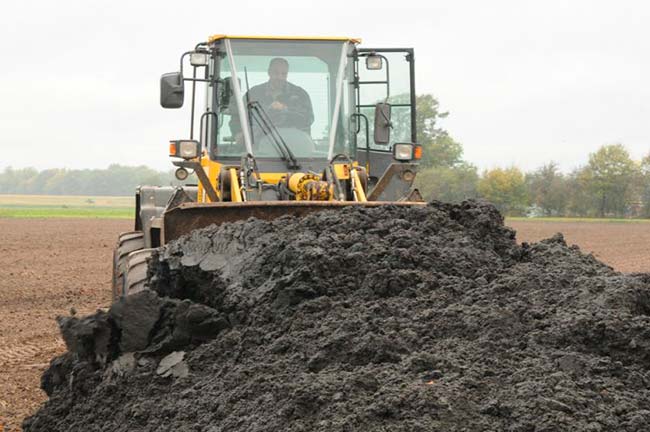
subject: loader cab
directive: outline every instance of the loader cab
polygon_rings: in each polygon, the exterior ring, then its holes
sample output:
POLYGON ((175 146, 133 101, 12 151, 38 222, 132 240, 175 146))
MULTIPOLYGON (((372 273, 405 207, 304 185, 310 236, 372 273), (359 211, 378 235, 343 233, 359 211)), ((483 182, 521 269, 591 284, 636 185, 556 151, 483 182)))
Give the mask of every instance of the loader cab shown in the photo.
POLYGON ((224 164, 236 163, 249 153, 268 170, 306 169, 317 171, 336 155, 341 154, 368 167, 372 178, 380 175, 389 164, 398 161, 412 161, 418 156, 414 146, 408 153, 408 145, 416 146, 413 49, 359 48, 359 40, 347 38, 277 38, 241 37, 218 35, 184 55, 193 67, 191 79, 184 70, 182 57, 180 74, 166 74, 161 82, 161 104, 173 108, 181 107, 185 82, 192 82, 192 116, 189 138, 196 140, 210 160, 224 164), (196 95, 203 92, 196 84, 205 82, 205 105, 202 113, 194 107, 196 95), (279 85, 275 65, 281 65, 279 85), (199 134, 195 133, 197 119, 199 134))

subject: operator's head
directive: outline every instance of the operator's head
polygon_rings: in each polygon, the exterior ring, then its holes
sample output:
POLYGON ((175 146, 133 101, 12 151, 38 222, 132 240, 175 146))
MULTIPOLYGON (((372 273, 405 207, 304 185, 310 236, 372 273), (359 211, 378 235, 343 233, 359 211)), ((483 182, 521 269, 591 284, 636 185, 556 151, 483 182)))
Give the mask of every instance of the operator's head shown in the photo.
POLYGON ((272 87, 281 87, 285 82, 286 84, 289 66, 287 59, 277 57, 272 59, 269 64, 268 74, 270 83, 272 87))

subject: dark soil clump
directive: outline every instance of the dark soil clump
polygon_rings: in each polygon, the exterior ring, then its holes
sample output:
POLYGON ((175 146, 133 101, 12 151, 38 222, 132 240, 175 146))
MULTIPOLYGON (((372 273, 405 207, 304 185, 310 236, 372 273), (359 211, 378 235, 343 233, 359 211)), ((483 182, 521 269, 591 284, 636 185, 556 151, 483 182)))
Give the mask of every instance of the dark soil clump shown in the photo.
POLYGON ((59 320, 69 352, 53 360, 42 382, 51 399, 23 424, 25 431, 634 431, 650 431, 650 275, 623 275, 565 243, 561 234, 533 245, 516 245, 515 236, 492 206, 477 201, 451 205, 434 202, 423 208, 390 207, 323 212, 300 219, 286 217, 270 222, 251 220, 200 230, 161 249, 150 264, 151 291, 134 295, 91 317, 59 320))

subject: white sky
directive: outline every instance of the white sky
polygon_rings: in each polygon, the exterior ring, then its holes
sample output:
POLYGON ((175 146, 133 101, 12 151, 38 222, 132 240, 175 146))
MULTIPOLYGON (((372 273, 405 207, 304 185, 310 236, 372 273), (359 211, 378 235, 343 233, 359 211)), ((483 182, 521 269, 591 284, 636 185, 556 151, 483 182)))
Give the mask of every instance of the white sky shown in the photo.
POLYGON ((277 35, 336 35, 362 37, 365 47, 415 47, 418 93, 433 93, 451 114, 442 124, 464 146, 466 159, 482 168, 513 164, 529 170, 549 160, 557 160, 565 171, 583 163, 601 145, 621 141, 637 159, 650 151, 650 48, 650 3, 645 1, 548 0, 434 1, 399 1, 383 2, 330 0, 313 4, 302 1, 274 0, 264 1, 146 2, 114 0, 110 1, 5 1, 0 9, 0 167, 105 167, 111 163, 144 164, 161 169, 172 168, 166 155, 169 139, 188 137, 189 113, 185 110, 163 110, 159 105, 159 78, 162 73, 178 70, 179 55, 214 33, 277 35))

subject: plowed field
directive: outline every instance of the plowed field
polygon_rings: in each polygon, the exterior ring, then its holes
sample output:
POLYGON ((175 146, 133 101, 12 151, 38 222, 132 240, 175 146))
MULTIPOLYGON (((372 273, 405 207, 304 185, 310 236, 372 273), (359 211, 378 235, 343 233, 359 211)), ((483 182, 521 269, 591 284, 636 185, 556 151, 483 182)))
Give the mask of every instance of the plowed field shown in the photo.
POLYGON ((67 315, 73 306, 79 314, 89 313, 109 303, 112 249, 118 232, 128 230, 132 224, 127 220, 63 219, 0 219, 0 430, 10 431, 18 430, 23 417, 34 410, 45 398, 45 394, 39 389, 40 377, 51 357, 65 349, 53 317, 67 315))
POLYGON ((650 272, 650 224, 641 222, 618 223, 614 222, 554 222, 524 221, 509 221, 508 225, 517 230, 517 241, 522 242, 532 242, 547 238, 559 232, 563 233, 568 244, 576 244, 585 252, 591 252, 598 259, 608 264, 618 271, 625 272, 650 272))
MULTIPOLYGON (((98 308, 107 306, 110 300, 110 273, 112 249, 117 233, 131 229, 131 222, 125 220, 56 219, 0 219, 0 430, 18 430, 23 417, 34 410, 46 398, 39 388, 39 377, 51 357, 63 351, 63 344, 59 336, 54 317, 69 314, 72 307, 80 314, 87 314, 98 308)), ((596 257, 623 272, 650 272, 650 224, 638 223, 530 222, 526 221, 512 221, 509 225, 518 230, 518 241, 534 241, 551 236, 557 232, 563 232, 568 243, 578 244, 584 251, 593 252, 596 257)))

